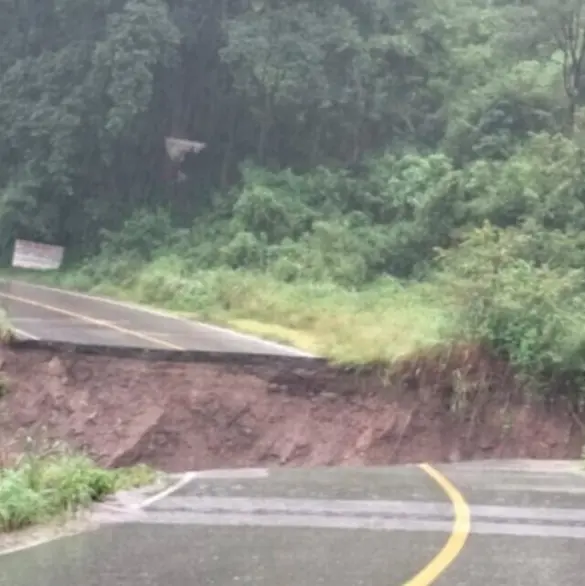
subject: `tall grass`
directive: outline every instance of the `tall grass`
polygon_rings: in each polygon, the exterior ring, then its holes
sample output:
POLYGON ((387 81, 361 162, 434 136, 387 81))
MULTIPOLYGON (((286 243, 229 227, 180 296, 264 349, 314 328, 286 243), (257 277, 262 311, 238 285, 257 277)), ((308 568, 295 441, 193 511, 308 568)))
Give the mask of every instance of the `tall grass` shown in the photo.
POLYGON ((103 500, 108 494, 124 489, 150 483, 154 478, 154 472, 147 467, 139 466, 134 468, 115 470, 105 470, 100 468, 87 457, 60 450, 41 455, 27 454, 11 465, 0 469, 0 532, 11 531, 46 521, 63 513, 73 512, 94 502, 103 500))
POLYGON ((273 340, 289 343, 303 349, 341 362, 364 363, 379 361, 387 362, 440 342, 449 330, 452 319, 452 309, 448 298, 433 284, 411 283, 406 285, 395 279, 383 278, 361 290, 351 290, 332 283, 301 281, 290 283, 281 281, 266 273, 225 269, 205 270, 190 270, 182 260, 176 257, 166 257, 128 271, 120 271, 124 279, 102 278, 88 270, 66 273, 60 277, 59 284, 70 288, 104 294, 177 312, 187 317, 216 323, 273 340))

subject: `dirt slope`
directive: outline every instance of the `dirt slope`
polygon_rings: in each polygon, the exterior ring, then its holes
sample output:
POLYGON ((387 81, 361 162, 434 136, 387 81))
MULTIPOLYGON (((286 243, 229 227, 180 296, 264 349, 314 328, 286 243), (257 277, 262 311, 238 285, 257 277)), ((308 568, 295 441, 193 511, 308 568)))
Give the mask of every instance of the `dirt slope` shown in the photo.
POLYGON ((500 457, 579 458, 583 441, 583 427, 567 405, 545 405, 520 399, 514 379, 502 365, 480 354, 462 350, 442 360, 407 364, 388 379, 380 368, 361 373, 319 364, 295 368, 270 363, 252 366, 169 362, 56 353, 48 350, 20 350, 0 348, 0 441, 4 451, 18 451, 25 436, 63 440, 88 451, 102 463, 114 467, 143 461, 169 471, 251 465, 299 465, 379 464, 500 457))

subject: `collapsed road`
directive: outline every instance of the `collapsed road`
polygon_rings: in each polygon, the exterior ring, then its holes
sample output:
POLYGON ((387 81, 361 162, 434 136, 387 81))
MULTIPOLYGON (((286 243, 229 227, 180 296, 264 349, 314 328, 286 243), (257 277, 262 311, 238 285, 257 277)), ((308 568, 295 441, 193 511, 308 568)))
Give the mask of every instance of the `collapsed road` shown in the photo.
POLYGON ((9 381, 0 412, 0 441, 4 445, 19 433, 32 434, 38 428, 88 451, 106 465, 124 465, 144 461, 165 469, 185 472, 175 490, 134 508, 123 503, 97 512, 91 531, 0 555, 0 586, 96 586, 252 584, 262 586, 451 585, 455 586, 581 584, 585 569, 582 552, 585 535, 585 477, 576 462, 496 461, 425 466, 389 466, 393 463, 491 457, 575 457, 584 438, 567 413, 522 403, 499 402, 496 392, 456 414, 445 408, 443 391, 419 387, 415 393, 391 393, 374 372, 364 377, 309 360, 306 367, 287 372, 284 359, 307 359, 307 355, 291 348, 116 301, 7 280, 0 286, 0 300, 20 338, 40 342, 36 347, 0 348, 0 368, 9 381), (107 353, 113 347, 153 351, 225 353, 223 364, 211 361, 141 360, 139 355, 116 357, 107 353), (244 355, 264 357, 254 367, 235 362, 244 355), (94 356, 75 352, 75 345, 93 347, 94 356), (69 343, 70 350, 60 354, 58 343, 69 343), (303 466, 295 470, 277 469, 283 465, 303 466), (207 471, 237 465, 237 470, 207 471))

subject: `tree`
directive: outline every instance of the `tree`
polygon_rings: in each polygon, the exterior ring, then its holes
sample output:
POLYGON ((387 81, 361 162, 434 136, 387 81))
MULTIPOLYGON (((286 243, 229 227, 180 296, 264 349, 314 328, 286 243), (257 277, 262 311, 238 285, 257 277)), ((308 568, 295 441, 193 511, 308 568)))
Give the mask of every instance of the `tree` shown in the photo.
POLYGON ((540 12, 550 21, 558 49, 562 54, 562 61, 563 81, 568 103, 567 130, 568 134, 572 135, 575 128, 575 117, 578 106, 583 103, 583 99, 585 95, 585 85, 583 80, 585 53, 585 0, 564 0, 555 4, 540 1, 539 6, 540 12))
POLYGON ((160 0, 113 2, 109 0, 77 2, 66 0, 54 3, 38 3, 31 0, 28 4, 30 11, 12 11, 8 37, 4 38, 0 60, 0 128, 3 138, 0 150, 5 185, 11 186, 0 198, 0 232, 7 235, 20 233, 63 242, 86 240, 86 231, 95 233, 106 215, 122 208, 132 192, 127 188, 125 198, 119 198, 129 151, 134 158, 141 153, 132 138, 137 135, 138 121, 150 107, 158 67, 168 62, 180 39, 168 16, 167 6, 160 0), (30 209, 34 209, 34 223, 16 209, 30 209))
POLYGON ((551 61, 558 66, 566 102, 566 110, 564 129, 567 136, 572 136, 575 130, 577 110, 583 105, 585 96, 585 86, 583 78, 585 65, 585 0, 560 0, 553 2, 546 0, 526 0, 508 6, 509 22, 514 24, 515 31, 508 31, 506 50, 519 50, 521 55, 544 62, 551 61))
POLYGON ((92 251, 98 244, 100 229, 117 230, 135 210, 164 210, 176 225, 188 228, 219 201, 213 213, 231 214, 248 161, 276 171, 288 168, 304 174, 326 164, 333 176, 344 167, 343 213, 360 208, 365 193, 351 192, 353 177, 372 172, 364 161, 385 152, 400 158, 408 151, 424 160, 430 152, 444 149, 457 168, 479 159, 507 161, 534 132, 555 133, 562 125, 568 135, 578 124, 584 89, 581 80, 584 41, 582 0, 564 0, 556 4, 533 0, 287 0, 0 0, 0 231, 5 249, 14 235, 51 240, 92 251), (166 136, 206 144, 204 151, 187 154, 177 170, 164 149, 166 136))

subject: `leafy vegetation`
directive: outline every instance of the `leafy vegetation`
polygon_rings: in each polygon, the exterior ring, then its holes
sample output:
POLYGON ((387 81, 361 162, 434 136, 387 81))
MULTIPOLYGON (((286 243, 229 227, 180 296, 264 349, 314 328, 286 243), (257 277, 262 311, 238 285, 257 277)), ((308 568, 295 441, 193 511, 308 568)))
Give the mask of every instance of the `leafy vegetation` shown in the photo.
POLYGON ((54 450, 41 454, 27 453, 13 466, 0 468, 0 532, 13 531, 36 523, 43 522, 63 513, 71 513, 94 502, 103 500, 106 496, 118 490, 136 487, 153 481, 154 473, 148 468, 140 466, 131 469, 105 470, 98 468, 90 459, 61 450, 54 450))
MULTIPOLYGON (((350 290, 334 283, 304 281, 284 283, 271 275, 260 272, 223 269, 192 271, 178 258, 164 257, 150 264, 133 266, 120 286, 111 277, 108 281, 102 272, 95 273, 88 269, 63 276, 60 285, 80 290, 88 290, 154 306, 162 306, 190 317, 226 324, 237 329, 283 342, 288 342, 313 353, 328 356, 340 362, 387 362, 441 341, 449 324, 449 297, 438 297, 433 287, 423 283, 416 287, 403 284, 393 278, 384 278, 360 289, 350 290)), ((106 261, 103 266, 110 267, 110 263, 106 261)))
POLYGON ((86 0, 26 4, 25 10, 0 0, 0 121, 0 256, 8 258, 15 236, 65 244, 70 268, 61 283, 78 288, 100 290, 288 341, 344 361, 390 360, 427 347, 462 340, 487 346, 553 390, 581 390, 585 364, 585 341, 583 269, 585 257, 585 0, 445 0, 326 0, 311 3, 298 0, 86 0))

